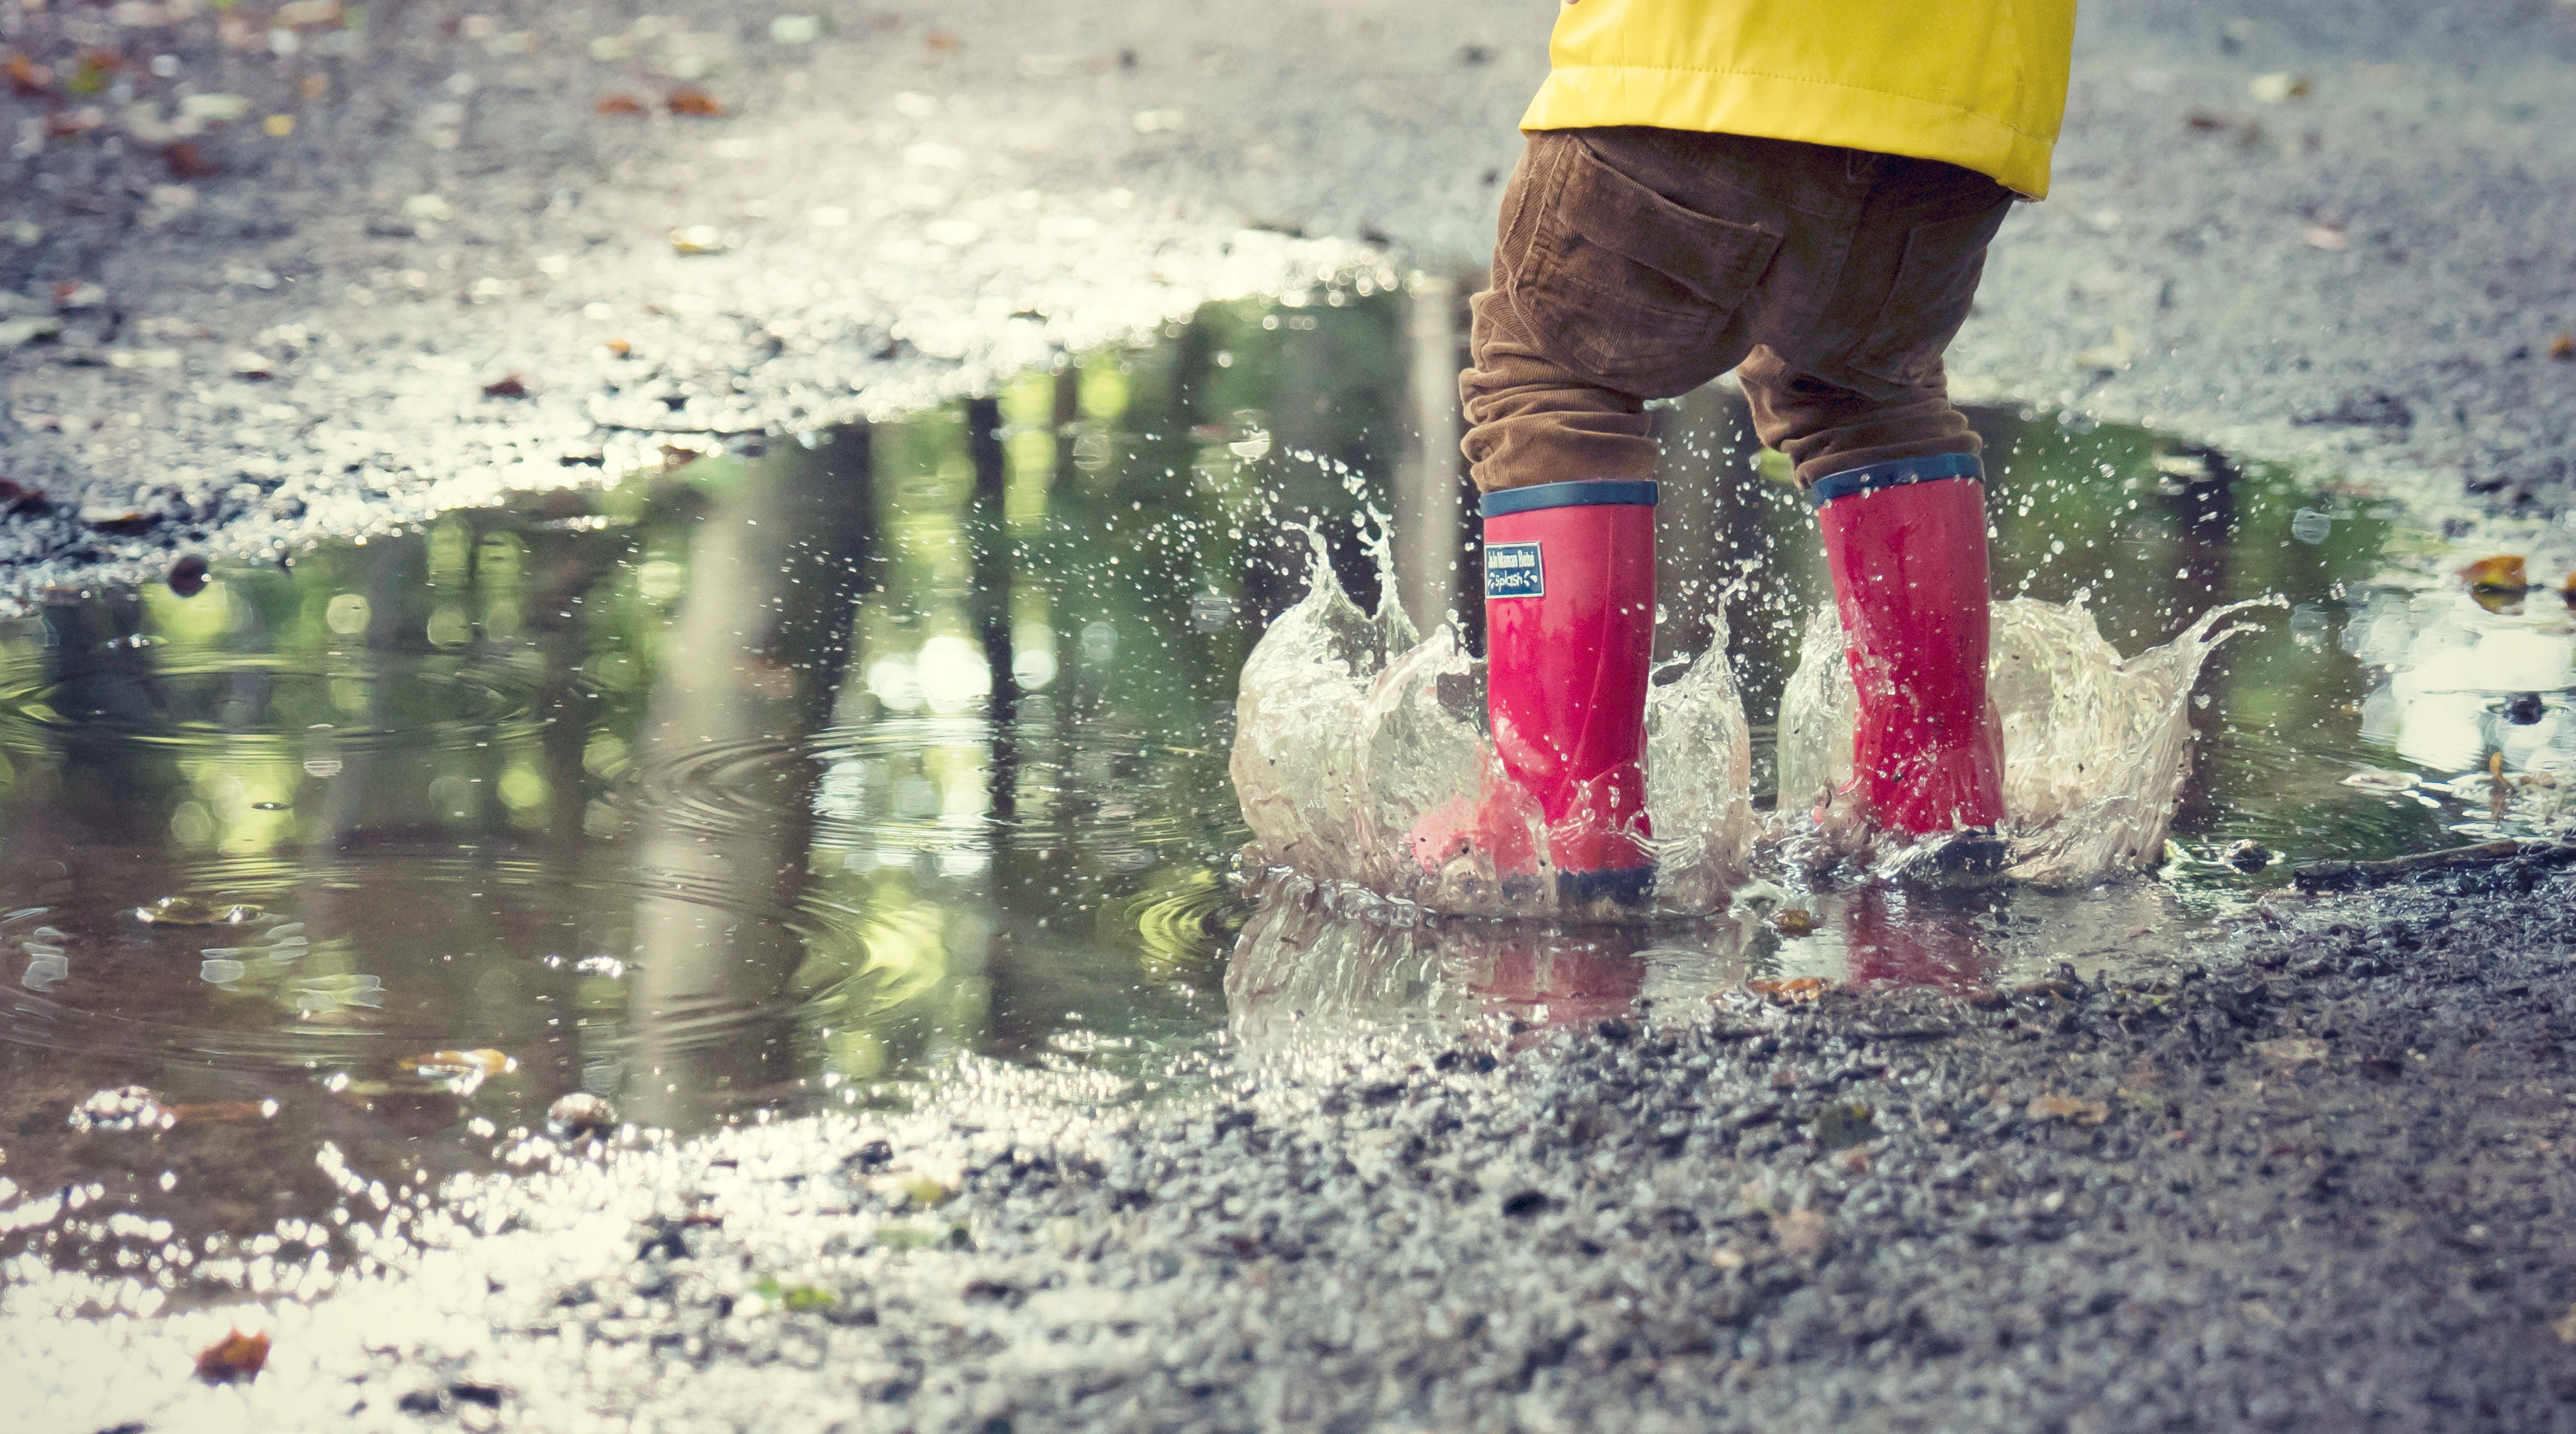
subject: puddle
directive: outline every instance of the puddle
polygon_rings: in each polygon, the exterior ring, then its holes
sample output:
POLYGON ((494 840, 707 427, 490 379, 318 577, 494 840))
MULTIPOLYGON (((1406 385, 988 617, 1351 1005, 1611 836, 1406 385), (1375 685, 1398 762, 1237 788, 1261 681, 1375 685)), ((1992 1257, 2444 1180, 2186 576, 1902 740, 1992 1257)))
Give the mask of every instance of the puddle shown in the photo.
MULTIPOLYGON (((1398 297, 1320 296, 1300 307, 1215 306, 1155 343, 1014 382, 992 402, 447 517, 416 533, 297 553, 291 567, 223 563, 191 598, 160 588, 62 600, 0 628, 0 1256, 134 1273, 130 1308, 232 1288, 310 1294, 369 1258, 345 1233, 499 1160, 569 1092, 606 1096, 629 1122, 684 1131, 770 1112, 902 1100, 924 1079, 987 1059, 1034 1067, 1067 1102, 1140 1100, 1191 1088, 1234 1057, 1362 1025, 1587 1020, 1765 977, 1958 982, 2070 960, 2089 970, 2166 953, 2285 874, 2227 864, 2239 841, 2291 859, 2386 856, 2562 822, 2576 750, 2568 609, 2552 586, 2480 602, 2449 573, 2487 550, 2413 531, 2392 507, 2130 431, 1979 412, 1997 466, 1995 562, 2003 594, 2086 603, 2111 644, 2134 655, 2221 603, 2277 594, 2290 606, 2213 655, 2188 716, 2198 744, 2159 876, 1946 904, 1784 881, 1691 923, 1610 934, 1387 920, 1310 890, 1253 899, 1231 877, 1246 831, 1227 774, 1237 676, 1261 631, 1304 593, 1308 548, 1283 522, 1312 518, 1339 581, 1373 605, 1379 581, 1353 518, 1372 506, 1417 522, 1397 553, 1398 584, 1422 604, 1478 586, 1421 533, 1460 499, 1413 420, 1404 335, 1440 331, 1398 297), (2508 801, 2494 820, 2488 759, 2502 752, 2508 801)), ((1773 719, 1824 582, 1803 504, 1752 466, 1738 404, 1712 389, 1671 408, 1663 527, 1668 653, 1725 619, 1760 807, 1775 789, 1773 719)), ((2564 534, 2507 536, 2553 586, 2572 546, 2564 534)))

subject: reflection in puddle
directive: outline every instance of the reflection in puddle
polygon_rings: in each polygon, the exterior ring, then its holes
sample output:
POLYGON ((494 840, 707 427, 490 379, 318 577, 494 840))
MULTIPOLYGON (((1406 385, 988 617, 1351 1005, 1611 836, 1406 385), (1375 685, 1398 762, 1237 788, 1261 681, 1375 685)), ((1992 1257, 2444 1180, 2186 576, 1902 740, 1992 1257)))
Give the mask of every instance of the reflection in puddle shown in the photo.
MULTIPOLYGON (((1338 579, 1373 603, 1377 577, 1349 519, 1368 505, 1436 526, 1463 511, 1451 472, 1421 465, 1407 403, 1403 299, 1316 299, 1297 309, 1218 305, 1156 344, 1095 355, 953 411, 440 519, 414 534, 299 553, 292 567, 219 563, 202 589, 72 597, 0 626, 0 982, 0 1253, 133 1272, 130 1308, 214 1286, 311 1293, 454 1174, 488 1165, 569 1093, 603 1096, 630 1122, 689 1129, 759 1111, 906 1099, 918 1079, 978 1059, 1022 1063, 1085 1103, 1192 1089, 1230 1055, 1367 1025, 1589 1021, 1754 980, 1979 981, 2068 960, 2089 971, 2167 952, 2282 871, 2243 872, 2223 859, 2242 840, 2295 859, 2387 856, 2497 831, 2489 757, 2503 754, 2503 831, 2562 821, 2571 759, 2568 613, 2551 588, 2491 612, 2448 576, 2464 559, 2374 504, 2123 431, 1979 414, 1999 468, 1995 550, 2004 591, 2088 603, 2110 641, 2135 654, 2216 604, 2278 592, 2293 609, 2215 656, 2189 718, 2200 745, 2162 875, 2078 893, 2011 890, 1959 906, 1790 883, 1701 922, 1622 933, 1394 923, 1243 895, 1231 875, 1245 832, 1225 770, 1237 676, 1256 636, 1303 591, 1307 550, 1285 521, 1318 517, 1338 579)), ((1728 625, 1758 794, 1774 789, 1771 724, 1823 581, 1804 507, 1759 477, 1734 399, 1710 389, 1673 410, 1662 539, 1670 635, 1728 625)), ((1478 585, 1417 536, 1399 566, 1408 597, 1435 607, 1478 585)), ((2527 550, 2547 581, 2566 551, 2527 550)))

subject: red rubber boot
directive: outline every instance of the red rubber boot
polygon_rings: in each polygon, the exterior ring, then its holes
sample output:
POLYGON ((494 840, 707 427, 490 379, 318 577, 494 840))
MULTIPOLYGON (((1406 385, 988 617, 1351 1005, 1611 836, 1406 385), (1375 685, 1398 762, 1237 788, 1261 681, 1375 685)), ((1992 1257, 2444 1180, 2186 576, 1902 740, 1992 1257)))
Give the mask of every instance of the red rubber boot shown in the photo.
MULTIPOLYGON (((2003 816, 2001 733, 1986 693, 1991 621, 1982 466, 1974 455, 1952 454, 1873 465, 1824 477, 1811 487, 1858 695, 1852 793, 1871 824, 1906 838, 1962 829, 1990 835, 2003 816)), ((1968 855, 1974 865, 2000 864, 2001 843, 1968 855)))
POLYGON ((1642 903, 1651 887, 1654 862, 1639 840, 1649 835, 1645 809, 1645 711, 1655 609, 1653 512, 1658 488, 1650 481, 1598 480, 1555 483, 1489 493, 1483 499, 1489 714, 1498 757, 1509 776, 1536 799, 1546 826, 1548 855, 1559 871, 1559 896, 1578 904, 1604 898, 1628 904, 1642 903))

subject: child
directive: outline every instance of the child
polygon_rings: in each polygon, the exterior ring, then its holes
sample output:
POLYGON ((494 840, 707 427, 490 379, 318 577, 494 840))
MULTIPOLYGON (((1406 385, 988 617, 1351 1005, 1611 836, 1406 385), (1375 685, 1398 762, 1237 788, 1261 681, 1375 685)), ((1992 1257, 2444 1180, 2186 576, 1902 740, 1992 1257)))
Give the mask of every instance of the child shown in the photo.
POLYGON ((1485 498, 1491 715, 1501 760, 1541 804, 1557 863, 1580 890, 1632 899, 1651 877, 1643 836, 1643 716, 1652 609, 1653 442, 1644 401, 1681 394, 1733 369, 1763 443, 1786 454, 1817 511, 1860 702, 1849 800, 1874 829, 1922 844, 1929 871, 1988 873, 2000 867, 2002 749, 1985 691, 1989 610, 1980 442, 1947 398, 1942 354, 1970 309, 1987 248, 2015 196, 2042 197, 2066 89, 2075 0, 1566 0, 1553 31, 1551 73, 1522 121, 1528 145, 1503 198, 1490 288, 1474 297, 1465 450, 1485 498))

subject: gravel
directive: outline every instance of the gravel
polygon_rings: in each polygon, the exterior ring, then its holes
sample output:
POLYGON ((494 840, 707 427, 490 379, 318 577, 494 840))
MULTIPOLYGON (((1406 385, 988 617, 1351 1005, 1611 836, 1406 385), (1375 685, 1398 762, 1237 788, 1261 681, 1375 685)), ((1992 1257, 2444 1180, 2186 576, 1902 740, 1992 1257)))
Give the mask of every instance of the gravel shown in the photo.
POLYGON ((2558 1222, 2576 1195, 2576 851, 2533 847, 2521 858, 2363 896, 2277 897, 2170 969, 2086 982, 2071 971, 2004 989, 1747 993, 1498 1039, 1335 1032, 1246 1068, 1212 1097, 1104 1113, 1037 1098, 1033 1073, 980 1069, 913 1115, 781 1122, 684 1142, 521 1146, 513 1179, 459 1183, 387 1253, 398 1273, 346 1281, 330 1300, 102 1321, 43 1317, 77 1282, 27 1271, 6 1296, 0 1377, 33 1395, 33 1431, 468 1427, 719 1429, 1281 1428, 2558 1428, 2575 1393, 2576 1253, 2558 1222), (191 1380, 193 1352, 239 1324, 276 1341, 258 1381, 214 1390, 191 1380))

